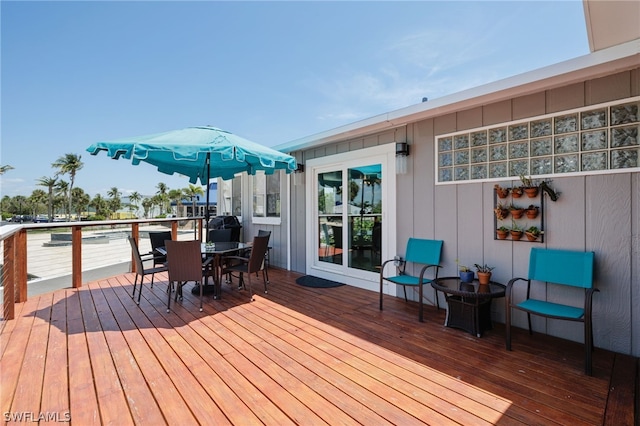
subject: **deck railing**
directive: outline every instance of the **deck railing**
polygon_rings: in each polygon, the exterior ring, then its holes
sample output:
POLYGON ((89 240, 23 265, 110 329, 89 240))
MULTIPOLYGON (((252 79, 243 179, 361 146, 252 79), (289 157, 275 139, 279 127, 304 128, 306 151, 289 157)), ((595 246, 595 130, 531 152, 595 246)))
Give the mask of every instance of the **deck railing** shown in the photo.
MULTIPOLYGON (((138 241, 140 224, 171 223, 171 230, 173 239, 177 239, 179 222, 195 222, 195 227, 198 239, 202 240, 204 217, 184 217, 182 218, 141 219, 96 221, 63 222, 11 225, 0 226, 0 240, 3 244, 4 252, 1 278, 3 290, 3 320, 13 319, 15 315, 15 303, 25 302, 27 298, 27 284, 28 280, 27 261, 27 231, 32 230, 41 230, 67 228, 71 228, 72 287, 77 288, 82 287, 82 240, 83 230, 90 227, 119 226, 128 225, 133 238, 138 241)), ((132 268, 135 272, 135 262, 131 261, 132 268)))

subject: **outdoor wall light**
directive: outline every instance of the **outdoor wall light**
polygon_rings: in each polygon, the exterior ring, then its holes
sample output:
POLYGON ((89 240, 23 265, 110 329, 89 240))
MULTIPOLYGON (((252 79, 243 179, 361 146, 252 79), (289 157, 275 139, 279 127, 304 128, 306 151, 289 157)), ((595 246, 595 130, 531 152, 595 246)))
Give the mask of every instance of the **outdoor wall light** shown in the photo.
POLYGON ((295 187, 296 186, 303 185, 304 183, 304 173, 305 169, 304 164, 300 163, 297 163, 297 165, 293 178, 295 187))
POLYGON ((396 142, 396 174, 406 174, 407 172, 408 165, 409 147, 408 143, 404 142, 396 142))

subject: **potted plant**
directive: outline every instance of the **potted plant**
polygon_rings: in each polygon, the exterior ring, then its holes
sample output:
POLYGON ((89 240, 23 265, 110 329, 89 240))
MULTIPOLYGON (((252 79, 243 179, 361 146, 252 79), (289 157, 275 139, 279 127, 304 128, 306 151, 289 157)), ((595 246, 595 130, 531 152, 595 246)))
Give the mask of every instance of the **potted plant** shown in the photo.
POLYGON ((490 267, 486 264, 482 265, 478 264, 473 265, 475 266, 477 272, 479 283, 482 285, 487 285, 489 284, 492 273, 493 268, 495 267, 490 267))
POLYGON ((543 232, 536 226, 531 226, 525 230, 525 236, 526 234, 528 240, 531 241, 536 241, 540 236, 543 232))
POLYGON ((538 216, 539 212, 539 206, 529 205, 526 209, 525 211, 527 218, 531 219, 535 219, 538 216))
POLYGON ((509 193, 509 188, 504 188, 499 185, 500 184, 495 184, 494 187, 498 196, 498 197, 502 199, 507 197, 509 193))
POLYGON ((516 241, 521 239, 521 238, 523 234, 523 229, 514 222, 513 222, 511 227, 510 232, 512 239, 516 241))
POLYGON ((503 220, 508 216, 509 212, 509 210, 502 203, 498 203, 498 204, 494 210, 497 219, 499 220, 503 220))
POLYGON ((474 276, 474 272, 470 270, 470 268, 464 265, 459 264, 459 262, 456 258, 456 264, 458 264, 459 274, 461 282, 466 283, 468 283, 473 282, 474 276))
POLYGON ((514 220, 515 219, 520 219, 524 213, 524 209, 518 205, 512 204, 510 207, 510 212, 514 220))
POLYGON ((496 231, 496 232, 498 239, 504 240, 509 234, 509 229, 505 226, 500 226, 496 231))
POLYGON ((523 185, 523 189, 529 198, 534 198, 538 195, 539 189, 538 185, 536 184, 535 183, 531 177, 527 177, 523 175, 520 175, 520 179, 523 185))
POLYGON ((523 195, 524 191, 522 187, 515 187, 511 188, 511 193, 513 198, 519 198, 523 195))

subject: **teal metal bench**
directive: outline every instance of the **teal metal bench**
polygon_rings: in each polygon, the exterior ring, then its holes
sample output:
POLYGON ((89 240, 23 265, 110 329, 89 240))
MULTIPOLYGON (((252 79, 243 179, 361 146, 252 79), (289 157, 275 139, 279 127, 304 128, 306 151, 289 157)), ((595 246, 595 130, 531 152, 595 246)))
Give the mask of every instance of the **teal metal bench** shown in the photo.
MULTIPOLYGON (((386 260, 382 265, 380 269, 380 310, 383 311, 383 282, 388 281, 403 286, 405 301, 408 301, 407 296, 406 287, 418 287, 419 291, 419 321, 423 323, 423 286, 428 285, 437 278, 443 242, 442 240, 430 240, 413 238, 409 238, 407 245, 404 259, 394 259, 386 260), (406 268, 407 262, 417 265, 424 265, 420 270, 419 276, 414 276, 407 273, 406 268), (392 262, 395 264, 395 275, 389 276, 385 275, 385 267, 392 262), (432 268, 434 269, 434 278, 432 279, 425 277, 425 273, 432 268)), ((436 303, 439 310, 439 305, 436 291, 436 303)))
POLYGON ((580 322, 584 322, 585 366, 585 374, 592 375, 593 332, 592 327, 592 299, 594 291, 600 291, 593 287, 593 271, 594 253, 552 249, 532 248, 530 254, 528 278, 513 278, 507 284, 505 297, 506 307, 506 349, 511 351, 511 315, 512 309, 518 309, 527 313, 529 331, 532 335, 531 314, 549 318, 580 322), (573 306, 535 299, 530 297, 532 284, 537 282, 576 287, 584 290, 582 306, 573 306), (526 283, 526 299, 519 302, 514 301, 513 287, 519 280, 526 283))

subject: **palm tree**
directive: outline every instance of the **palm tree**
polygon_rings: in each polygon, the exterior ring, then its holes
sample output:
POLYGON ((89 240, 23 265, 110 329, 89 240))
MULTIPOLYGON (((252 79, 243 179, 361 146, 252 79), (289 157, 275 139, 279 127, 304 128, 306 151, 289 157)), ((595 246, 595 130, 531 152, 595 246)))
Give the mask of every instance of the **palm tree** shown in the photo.
POLYGON ((81 188, 77 187, 72 189, 73 205, 74 210, 76 213, 78 218, 81 218, 82 214, 86 208, 88 211, 88 205, 90 201, 90 196, 81 188))
POLYGON ((182 206, 183 192, 182 190, 177 189, 173 189, 168 192, 168 196, 169 200, 176 203, 176 210, 175 212, 177 216, 180 216, 180 207, 182 206))
POLYGON ((141 200, 142 198, 141 194, 135 191, 129 195, 129 202, 130 200, 129 207, 131 213, 135 209, 136 211, 139 207, 138 204, 141 200))
POLYGON ((156 197, 157 203, 160 207, 161 212, 159 213, 163 214, 168 212, 167 204, 168 200, 167 193, 169 189, 165 183, 160 182, 156 186, 158 190, 156 193, 156 197))
POLYGON ((94 207, 96 212, 96 216, 99 216, 105 218, 109 212, 108 201, 98 194, 90 201, 89 206, 94 207))
POLYGON ((62 203, 63 207, 63 212, 68 213, 70 221, 70 211, 68 210, 68 206, 63 205, 69 198, 69 183, 63 180, 59 180, 56 184, 56 191, 57 199, 54 199, 54 204, 57 203, 60 207, 60 198, 64 199, 62 203))
POLYGON ((28 200, 31 205, 32 210, 31 212, 34 217, 40 212, 40 205, 45 203, 47 199, 47 195, 44 191, 39 189, 35 189, 29 197, 28 200))
POLYGON ((153 206, 153 202, 150 198, 146 198, 142 200, 142 206, 144 210, 144 216, 145 218, 149 218, 149 215, 151 210, 153 206))
POLYGON ((59 169, 56 176, 63 174, 68 174, 70 177, 69 193, 68 204, 68 220, 70 221, 71 217, 72 203, 71 189, 72 191, 76 174, 83 167, 83 163, 81 161, 81 156, 76 154, 72 154, 68 153, 61 157, 53 163, 52 162, 52 167, 59 169))
POLYGON ((6 172, 15 168, 10 165, 2 165, 4 166, 0 166, 0 175, 2 175, 6 172))
POLYGON ((57 181, 57 177, 53 177, 51 178, 43 176, 37 180, 39 186, 48 187, 48 217, 50 223, 53 219, 53 209, 54 189, 56 185, 57 181))
POLYGON ((184 188, 183 190, 185 197, 191 200, 193 205, 193 210, 191 215, 196 216, 195 207, 195 200, 196 200, 198 196, 202 196, 204 195, 204 191, 202 187, 197 185, 189 184, 189 188, 184 188))
POLYGON ((112 213, 113 214, 115 214, 121 207, 121 201, 120 197, 122 193, 119 191, 117 187, 112 187, 107 193, 107 195, 111 198, 109 202, 109 206, 112 213))

